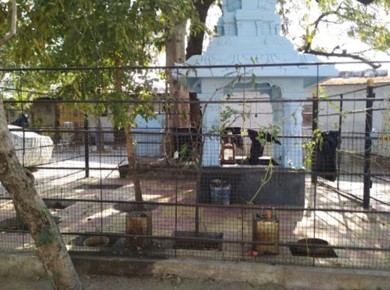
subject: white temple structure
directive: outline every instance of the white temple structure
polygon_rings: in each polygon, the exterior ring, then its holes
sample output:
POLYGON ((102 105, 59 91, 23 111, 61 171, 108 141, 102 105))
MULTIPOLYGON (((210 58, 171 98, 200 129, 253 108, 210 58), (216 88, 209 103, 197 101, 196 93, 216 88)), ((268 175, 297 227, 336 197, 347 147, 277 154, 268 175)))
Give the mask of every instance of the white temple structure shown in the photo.
MULTIPOLYGON (((204 54, 191 57, 186 63, 191 66, 201 66, 193 69, 184 69, 180 72, 188 76, 187 81, 190 91, 196 92, 200 101, 220 101, 233 92, 242 91, 244 87, 249 88, 255 88, 260 94, 269 96, 272 108, 273 122, 281 128, 280 136, 300 136, 302 128, 302 105, 298 102, 272 102, 279 100, 295 100, 304 98, 304 88, 318 81, 339 75, 334 66, 328 65, 316 66, 320 61, 316 56, 298 53, 288 39, 281 35, 281 17, 275 13, 277 0, 223 0, 223 13, 218 22, 218 36, 212 39, 204 54), (253 65, 244 68, 239 65, 253 65)), ((302 168, 302 151, 300 138, 285 138, 280 146, 273 146, 272 156, 282 167, 291 168, 302 168)), ((220 142, 219 137, 208 136, 205 140, 203 151, 203 167, 220 166, 219 154, 220 142)), ((220 102, 210 102, 203 111, 203 132, 206 133, 219 128, 221 107, 220 102)))

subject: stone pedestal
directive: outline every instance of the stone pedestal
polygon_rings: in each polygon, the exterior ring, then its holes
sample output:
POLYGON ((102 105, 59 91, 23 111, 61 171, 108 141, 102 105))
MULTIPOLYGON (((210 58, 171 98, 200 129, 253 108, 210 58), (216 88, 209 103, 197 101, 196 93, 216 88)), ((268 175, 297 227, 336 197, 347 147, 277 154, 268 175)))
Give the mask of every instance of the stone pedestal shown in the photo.
POLYGON ((126 234, 131 236, 126 238, 126 247, 134 249, 144 248, 150 245, 153 240, 149 237, 142 237, 145 236, 152 236, 152 216, 151 212, 146 211, 144 212, 130 212, 126 213, 126 234))

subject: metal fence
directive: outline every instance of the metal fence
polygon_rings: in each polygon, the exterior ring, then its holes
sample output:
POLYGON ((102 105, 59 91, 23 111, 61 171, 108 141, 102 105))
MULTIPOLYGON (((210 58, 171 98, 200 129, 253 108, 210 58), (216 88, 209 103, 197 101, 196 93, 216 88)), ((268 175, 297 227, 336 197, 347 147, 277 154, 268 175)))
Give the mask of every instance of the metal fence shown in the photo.
MULTIPOLYGON (((1 89, 9 121, 17 126, 10 129, 19 159, 35 175, 35 186, 57 222, 69 251, 144 258, 197 257, 210 259, 283 264, 357 268, 390 269, 390 200, 389 196, 390 140, 388 132, 389 85, 374 85, 371 92, 364 83, 362 88, 339 92, 333 95, 322 93, 313 99, 311 93, 294 100, 271 100, 263 92, 251 89, 251 84, 246 82, 231 96, 220 99, 204 101, 187 97, 177 101, 183 108, 175 108, 165 86, 147 101, 130 92, 127 99, 101 99, 87 100, 81 96, 72 100, 56 97, 57 87, 51 91, 34 90, 29 82, 33 76, 44 74, 58 80, 63 75, 78 78, 77 74, 90 74, 100 78, 102 73, 111 74, 114 69, 86 69, 79 70, 8 70, 1 89), (136 167, 129 168, 125 131, 112 126, 113 111, 108 110, 108 104, 116 104, 123 108, 133 108, 137 104, 151 104, 155 115, 149 118, 135 117, 132 133, 135 140, 136 167), (303 126, 300 134, 286 134, 285 130, 274 131, 274 107, 292 102, 302 109, 303 126), (208 130, 196 119, 205 114, 208 104, 219 104, 221 119, 221 128, 208 130), (284 143, 299 147, 292 153, 302 154, 302 167, 282 166, 277 154, 290 154, 284 143), (143 201, 135 201, 135 177, 140 179, 143 201), (205 155, 219 158, 219 166, 204 166, 205 155), (219 147, 206 147, 207 137, 218 141, 219 147), (195 117, 185 116, 182 110, 193 110, 195 117)), ((17 220, 12 201, 3 187, 0 192, 0 251, 31 251, 34 244, 24 223, 17 220)), ((152 72, 165 71, 169 68, 155 68, 152 72)), ((120 68, 132 72, 135 68, 120 68)), ((294 122, 290 117, 282 122, 294 122)))

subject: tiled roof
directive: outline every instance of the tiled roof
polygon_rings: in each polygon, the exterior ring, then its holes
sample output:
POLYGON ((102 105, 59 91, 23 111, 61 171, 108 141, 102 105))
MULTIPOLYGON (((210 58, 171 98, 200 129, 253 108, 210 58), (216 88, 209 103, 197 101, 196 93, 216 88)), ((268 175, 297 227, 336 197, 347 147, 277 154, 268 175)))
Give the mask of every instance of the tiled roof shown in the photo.
POLYGON ((374 82, 374 84, 385 83, 390 83, 390 76, 386 76, 384 77, 360 77, 340 78, 333 78, 328 80, 321 83, 322 86, 326 86, 351 85, 366 84, 369 79, 372 79, 374 82))

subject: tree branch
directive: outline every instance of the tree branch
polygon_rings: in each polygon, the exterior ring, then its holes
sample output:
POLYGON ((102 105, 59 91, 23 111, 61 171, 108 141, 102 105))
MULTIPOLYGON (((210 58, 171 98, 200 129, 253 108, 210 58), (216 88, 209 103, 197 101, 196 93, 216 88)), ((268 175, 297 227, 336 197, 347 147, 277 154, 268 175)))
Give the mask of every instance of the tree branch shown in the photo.
MULTIPOLYGON (((311 33, 312 35, 313 33, 312 39, 316 35, 319 24, 323 21, 324 18, 330 15, 336 15, 340 14, 338 12, 341 8, 342 2, 337 8, 335 11, 329 11, 321 14, 312 24, 314 27, 311 33)), ((312 40, 310 41, 306 41, 304 48, 305 51, 311 49, 312 40)), ((308 31, 308 27, 305 34, 309 35, 310 34, 308 31)))
MULTIPOLYGON (((190 35, 188 39, 186 54, 186 59, 187 59, 194 55, 198 55, 202 54, 203 46, 203 41, 205 33, 204 29, 201 31, 196 31, 195 26, 191 22, 190 31, 190 35)), ((194 5, 199 17, 200 22, 205 25, 208 11, 214 0, 199 0, 194 2, 194 5)))
POLYGON ((3 39, 0 39, 0 47, 7 43, 10 39, 16 35, 16 31, 17 15, 17 11, 16 0, 12 0, 11 5, 12 5, 11 10, 12 10, 11 23, 11 27, 9 33, 7 33, 3 39))
POLYGON ((356 1, 361 3, 365 5, 368 5, 375 1, 376 0, 356 0, 356 1))
MULTIPOLYGON (((331 52, 321 51, 323 50, 317 50, 312 48, 312 41, 316 34, 320 23, 323 22, 326 17, 332 15, 340 15, 339 12, 342 8, 343 3, 341 3, 334 11, 330 11, 323 13, 311 24, 313 28, 310 34, 307 29, 306 35, 311 35, 310 41, 306 40, 303 46, 298 50, 305 53, 329 57, 345 57, 358 60, 370 66, 374 69, 378 69, 381 65, 375 63, 357 54, 349 53, 345 50, 340 53, 336 53, 334 48, 331 52)), ((375 1, 376 0, 355 0, 361 3, 367 5, 375 1)))
POLYGON ((298 49, 302 52, 317 55, 329 57, 345 57, 355 59, 360 61, 370 66, 374 69, 381 67, 381 65, 377 64, 373 63, 375 62, 370 61, 364 57, 344 51, 342 53, 328 52, 321 51, 310 48, 308 50, 304 49, 298 49))
MULTIPOLYGON (((374 2, 375 1, 377 0, 356 0, 356 1, 365 5, 368 5, 374 2)), ((316 2, 319 2, 319 0, 316 0, 316 2)))

